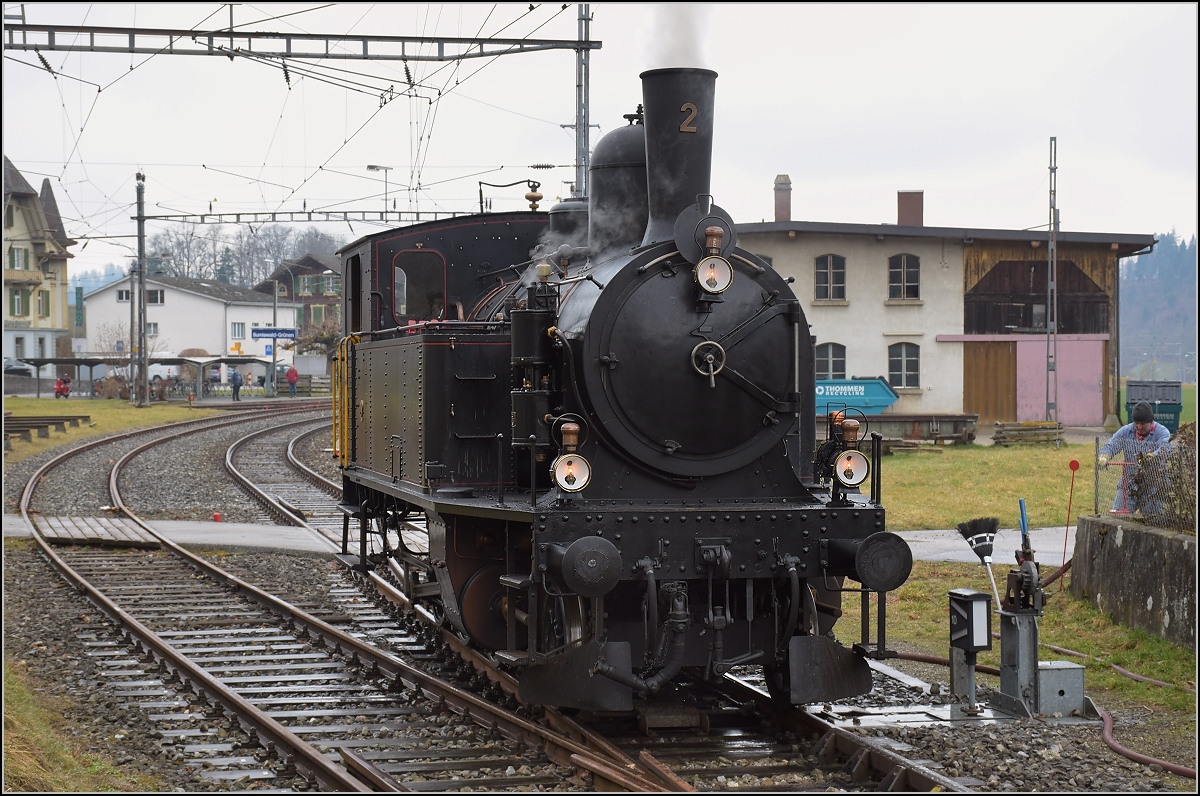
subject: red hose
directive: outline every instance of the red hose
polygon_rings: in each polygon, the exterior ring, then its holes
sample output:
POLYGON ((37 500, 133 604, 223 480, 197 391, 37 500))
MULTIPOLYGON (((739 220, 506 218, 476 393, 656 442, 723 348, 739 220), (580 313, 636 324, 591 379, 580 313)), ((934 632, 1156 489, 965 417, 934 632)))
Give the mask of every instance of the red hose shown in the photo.
POLYGON ((1190 779, 1196 779, 1196 770, 1137 753, 1127 749, 1116 742, 1112 737, 1113 721, 1106 711, 1100 708, 1100 713, 1104 723, 1103 739, 1108 746, 1119 754, 1137 762, 1148 765, 1157 764, 1165 770, 1190 779))

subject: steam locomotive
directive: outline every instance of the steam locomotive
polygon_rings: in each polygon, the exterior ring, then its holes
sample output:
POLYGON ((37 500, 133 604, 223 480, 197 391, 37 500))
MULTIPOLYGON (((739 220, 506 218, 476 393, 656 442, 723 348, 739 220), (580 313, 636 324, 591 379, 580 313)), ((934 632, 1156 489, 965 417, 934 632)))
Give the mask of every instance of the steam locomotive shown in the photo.
POLYGON ((596 145, 590 168, 591 195, 538 212, 536 184, 530 192, 531 211, 459 216, 376 233, 342 249, 344 334, 334 366, 334 437, 343 480, 344 545, 356 530, 360 568, 390 564, 413 601, 431 601, 443 622, 514 669, 525 701, 591 710, 624 711, 687 675, 716 678, 739 666, 761 666, 772 697, 793 704, 833 700, 870 691, 869 658, 887 657, 884 597, 908 578, 913 558, 905 541, 886 530, 880 487, 880 437, 845 410, 822 419, 824 439, 817 439, 812 340, 800 301, 767 261, 737 246, 735 223, 710 195, 716 73, 704 69, 672 68, 644 72, 642 106, 596 145), (831 634, 846 591, 862 598, 862 626, 859 641, 847 648, 831 634), (409 541, 403 529, 424 523, 428 549, 409 541))

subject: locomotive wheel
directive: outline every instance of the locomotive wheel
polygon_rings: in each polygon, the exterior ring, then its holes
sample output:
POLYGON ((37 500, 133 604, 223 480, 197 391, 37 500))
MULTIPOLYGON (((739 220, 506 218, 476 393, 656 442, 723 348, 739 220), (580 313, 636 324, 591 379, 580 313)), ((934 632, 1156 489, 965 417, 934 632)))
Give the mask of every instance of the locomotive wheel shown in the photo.
POLYGON ((460 593, 459 602, 463 624, 472 639, 490 650, 504 649, 507 645, 507 628, 502 606, 507 591, 499 582, 499 577, 507 571, 503 563, 495 562, 482 567, 468 578, 460 593))
POLYGON ((539 623, 540 650, 544 652, 583 641, 586 625, 586 614, 584 598, 573 596, 559 597, 543 591, 539 598, 541 619, 539 623))

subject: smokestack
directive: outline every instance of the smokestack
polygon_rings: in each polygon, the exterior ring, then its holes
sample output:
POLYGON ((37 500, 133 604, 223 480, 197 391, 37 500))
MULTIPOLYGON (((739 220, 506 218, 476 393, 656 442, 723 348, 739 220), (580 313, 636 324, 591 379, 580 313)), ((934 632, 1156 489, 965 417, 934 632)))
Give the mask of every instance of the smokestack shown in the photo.
POLYGON ((775 222, 785 222, 791 220, 791 184, 790 177, 784 173, 776 177, 774 183, 775 211, 775 222))
POLYGON ((898 191, 898 225, 905 226, 923 226, 923 191, 919 190, 913 191, 903 191, 898 191))
POLYGON ((649 218, 643 245, 675 239, 674 224, 683 210, 697 203, 699 195, 710 194, 711 160, 715 114, 714 105, 716 71, 696 68, 666 68, 642 72, 646 149, 649 218))

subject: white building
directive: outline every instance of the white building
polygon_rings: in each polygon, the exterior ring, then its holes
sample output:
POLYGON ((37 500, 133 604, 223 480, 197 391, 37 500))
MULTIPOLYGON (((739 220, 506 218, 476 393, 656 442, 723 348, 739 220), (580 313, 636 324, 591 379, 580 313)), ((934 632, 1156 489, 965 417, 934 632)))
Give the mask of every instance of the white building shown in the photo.
MULTIPOLYGON (((189 279, 154 275, 145 278, 147 354, 167 353, 179 354, 189 349, 200 349, 212 356, 250 356, 270 358, 276 339, 254 337, 254 330, 278 327, 293 328, 296 309, 289 301, 276 304, 272 296, 208 279, 189 279)), ((84 296, 88 354, 95 356, 109 356, 119 352, 128 354, 131 324, 131 281, 127 279, 98 289, 84 296)), ((278 362, 291 362, 291 351, 276 348, 275 357, 278 362)))
POLYGON ((818 378, 883 377, 900 398, 888 411, 898 414, 931 415, 964 413, 978 415, 979 423, 1044 420, 1049 409, 1063 425, 1099 426, 1119 416, 1118 320, 1119 312, 1118 272, 1120 259, 1151 251, 1156 241, 1152 235, 1056 231, 1055 277, 1050 278, 1048 230, 925 227, 922 191, 897 192, 897 224, 859 224, 791 220, 791 181, 785 174, 775 180, 776 221, 737 224, 738 245, 770 260, 777 272, 792 279, 815 338, 815 370, 818 378), (1048 285, 1055 284, 1054 311, 1049 313, 1048 285))

